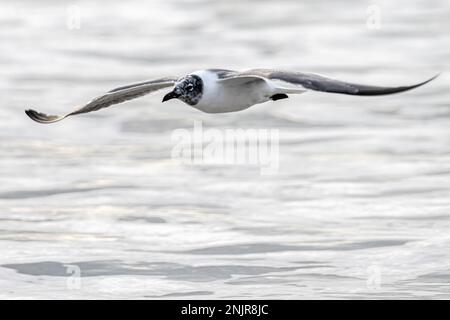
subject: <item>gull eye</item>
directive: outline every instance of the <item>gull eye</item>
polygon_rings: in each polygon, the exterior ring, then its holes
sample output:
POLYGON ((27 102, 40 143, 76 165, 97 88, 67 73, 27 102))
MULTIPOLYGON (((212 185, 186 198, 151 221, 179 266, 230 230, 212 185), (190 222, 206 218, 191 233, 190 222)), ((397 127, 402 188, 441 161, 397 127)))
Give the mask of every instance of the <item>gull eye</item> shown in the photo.
POLYGON ((195 88, 194 87, 193 84, 189 84, 186 86, 186 90, 191 91, 195 88))

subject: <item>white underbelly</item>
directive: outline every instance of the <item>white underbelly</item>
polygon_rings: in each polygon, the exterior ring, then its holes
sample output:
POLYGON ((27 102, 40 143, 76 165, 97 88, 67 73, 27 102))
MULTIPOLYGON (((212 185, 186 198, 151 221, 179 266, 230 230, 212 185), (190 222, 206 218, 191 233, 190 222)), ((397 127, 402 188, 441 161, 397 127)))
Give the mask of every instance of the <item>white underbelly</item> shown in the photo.
POLYGON ((273 89, 265 82, 256 82, 248 84, 236 86, 222 85, 224 84, 217 83, 217 87, 210 91, 206 88, 204 95, 198 104, 194 106, 196 108, 204 112, 211 113, 220 113, 240 111, 248 108, 255 104, 262 103, 268 101, 273 94, 273 89))

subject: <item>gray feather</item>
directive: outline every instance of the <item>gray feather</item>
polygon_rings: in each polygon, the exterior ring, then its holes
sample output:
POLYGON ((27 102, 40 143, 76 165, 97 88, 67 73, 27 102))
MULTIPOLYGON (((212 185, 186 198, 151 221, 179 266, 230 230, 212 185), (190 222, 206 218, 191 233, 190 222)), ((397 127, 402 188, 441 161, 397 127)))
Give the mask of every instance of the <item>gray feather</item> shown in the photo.
POLYGON ((26 110, 25 113, 33 120, 40 123, 51 123, 59 121, 69 116, 86 113, 98 110, 133 99, 137 98, 158 90, 172 86, 176 82, 176 78, 162 78, 164 79, 153 80, 142 82, 120 87, 109 91, 103 95, 95 98, 83 106, 63 116, 49 115, 32 110, 26 110))
POLYGON ((402 92, 416 88, 425 84, 435 79, 438 75, 435 76, 423 82, 409 86, 387 87, 364 85, 346 82, 341 81, 310 73, 291 72, 269 69, 254 69, 238 73, 238 75, 235 74, 230 77, 248 76, 263 77, 270 80, 278 80, 287 82, 295 85, 299 85, 307 89, 318 91, 343 94, 367 96, 376 95, 384 95, 402 92))

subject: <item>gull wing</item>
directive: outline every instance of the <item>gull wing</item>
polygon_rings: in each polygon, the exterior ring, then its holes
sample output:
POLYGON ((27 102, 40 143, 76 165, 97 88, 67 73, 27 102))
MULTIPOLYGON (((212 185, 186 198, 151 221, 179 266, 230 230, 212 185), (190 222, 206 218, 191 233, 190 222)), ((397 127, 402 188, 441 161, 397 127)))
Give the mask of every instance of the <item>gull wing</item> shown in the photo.
POLYGON ((132 84, 113 89, 102 95, 95 98, 83 106, 78 108, 71 112, 61 116, 53 115, 49 115, 32 110, 26 110, 25 113, 33 120, 40 123, 52 123, 60 121, 69 116, 91 112, 140 97, 167 87, 173 86, 176 81, 176 78, 161 78, 163 79, 151 80, 132 84))
POLYGON ((242 78, 247 79, 250 77, 269 80, 283 83, 288 86, 289 90, 292 85, 301 87, 310 90, 351 95, 370 96, 392 94, 407 91, 421 86, 435 79, 438 75, 435 76, 423 82, 409 86, 387 87, 358 84, 341 81, 315 74, 309 73, 291 72, 272 69, 254 69, 235 74, 231 74, 227 77, 219 81, 222 81, 242 78))

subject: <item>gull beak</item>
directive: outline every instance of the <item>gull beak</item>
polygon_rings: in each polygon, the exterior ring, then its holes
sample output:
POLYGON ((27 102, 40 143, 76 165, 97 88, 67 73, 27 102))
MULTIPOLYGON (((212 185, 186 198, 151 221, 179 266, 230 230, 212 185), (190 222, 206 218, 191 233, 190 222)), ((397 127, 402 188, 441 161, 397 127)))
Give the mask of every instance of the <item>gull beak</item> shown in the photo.
POLYGON ((171 99, 178 98, 179 96, 179 94, 178 94, 173 91, 168 93, 164 96, 164 97, 162 101, 163 102, 167 101, 171 99))

